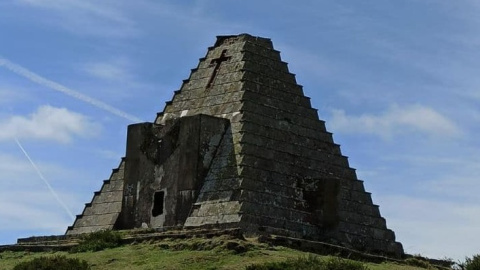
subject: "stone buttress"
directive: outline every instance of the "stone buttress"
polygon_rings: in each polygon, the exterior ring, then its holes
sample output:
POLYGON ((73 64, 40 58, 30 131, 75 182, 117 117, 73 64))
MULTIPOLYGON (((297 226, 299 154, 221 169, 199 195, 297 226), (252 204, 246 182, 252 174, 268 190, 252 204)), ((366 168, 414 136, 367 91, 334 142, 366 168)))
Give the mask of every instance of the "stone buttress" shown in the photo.
POLYGON ((85 232, 88 225, 93 230, 100 228, 126 229, 144 226, 151 227, 216 228, 240 227, 247 233, 257 234, 264 232, 329 242, 364 251, 395 255, 403 254, 402 245, 396 242, 394 232, 386 228, 386 221, 380 214, 378 205, 373 204, 370 193, 366 192, 362 181, 358 180, 354 169, 350 168, 347 157, 343 155, 322 121, 292 74, 269 39, 242 34, 235 36, 220 36, 177 91, 153 123, 136 124, 129 127, 124 168, 123 190, 120 207, 116 196, 108 202, 112 205, 115 221, 102 222, 101 226, 86 221, 89 213, 88 208, 101 208, 100 204, 91 203, 67 233, 85 232))

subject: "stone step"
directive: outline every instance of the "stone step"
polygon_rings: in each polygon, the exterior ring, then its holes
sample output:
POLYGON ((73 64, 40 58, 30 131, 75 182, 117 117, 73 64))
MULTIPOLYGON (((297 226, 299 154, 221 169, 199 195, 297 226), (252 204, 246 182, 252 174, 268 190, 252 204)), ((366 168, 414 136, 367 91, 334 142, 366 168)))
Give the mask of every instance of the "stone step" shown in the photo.
POLYGON ((76 220, 74 221, 73 225, 68 227, 66 233, 67 235, 72 234, 84 233, 94 231, 106 229, 112 229, 121 210, 123 187, 123 173, 125 164, 125 160, 124 157, 117 168, 113 169, 110 178, 104 181, 100 190, 95 192, 91 202, 85 204, 85 207, 82 214, 76 216, 76 220))

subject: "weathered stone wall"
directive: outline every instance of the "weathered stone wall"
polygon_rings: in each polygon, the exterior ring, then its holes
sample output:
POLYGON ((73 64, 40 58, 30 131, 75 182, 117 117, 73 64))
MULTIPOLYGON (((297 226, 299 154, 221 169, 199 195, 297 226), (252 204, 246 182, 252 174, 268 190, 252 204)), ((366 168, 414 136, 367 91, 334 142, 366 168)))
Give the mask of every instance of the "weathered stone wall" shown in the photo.
POLYGON ((164 125, 155 125, 150 123, 138 124, 129 126, 127 148, 124 196, 121 222, 117 224, 117 228, 128 229, 145 226, 158 228, 162 227, 183 226, 185 221, 192 211, 192 207, 197 199, 220 143, 229 125, 228 120, 205 115, 197 115, 167 121, 164 125))
POLYGON ((234 147, 231 128, 229 127, 220 141, 220 145, 214 156, 200 191, 198 198, 192 208, 192 211, 185 223, 185 227, 189 227, 208 226, 221 224, 227 227, 230 225, 237 226, 241 217, 240 210, 241 204, 239 201, 240 187, 242 180, 239 176, 237 162, 234 152, 234 147))
MULTIPOLYGON (((192 207, 198 197, 208 171, 211 167, 212 160, 223 137, 228 126, 228 120, 202 115, 198 115, 193 117, 185 117, 178 121, 179 128, 178 145, 171 158, 169 158, 165 164, 156 164, 156 170, 155 181, 161 189, 165 189, 167 193, 174 202, 170 203, 166 201, 165 206, 172 205, 171 210, 167 209, 167 215, 170 211, 175 220, 168 220, 163 224, 158 224, 152 223, 153 226, 157 225, 166 226, 183 226, 187 218, 193 210, 192 207)), ((160 147, 159 152, 163 151, 160 147)))
POLYGON ((117 229, 129 229, 141 227, 143 222, 149 218, 148 212, 144 207, 145 203, 149 204, 152 199, 152 193, 149 189, 149 184, 154 177, 154 166, 153 161, 149 160, 142 149, 142 144, 146 138, 152 138, 153 123, 138 123, 140 124, 129 125, 127 134, 125 178, 123 194, 122 214, 117 225, 117 229))

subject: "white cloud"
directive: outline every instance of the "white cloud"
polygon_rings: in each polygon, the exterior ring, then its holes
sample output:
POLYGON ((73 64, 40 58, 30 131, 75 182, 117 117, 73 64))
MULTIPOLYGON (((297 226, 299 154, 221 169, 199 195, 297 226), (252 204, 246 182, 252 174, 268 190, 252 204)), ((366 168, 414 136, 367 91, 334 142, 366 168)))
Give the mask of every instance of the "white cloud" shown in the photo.
MULTIPOLYGON (((146 83, 138 82, 136 79, 136 71, 134 66, 130 60, 126 57, 117 57, 111 60, 103 61, 96 61, 88 62, 83 64, 79 64, 81 71, 104 82, 116 84, 126 87, 131 91, 132 88, 137 88, 146 87, 146 83)), ((114 90, 118 93, 118 89, 118 88, 114 90)))
POLYGON ((0 131, 0 140, 13 140, 14 138, 25 139, 32 139, 51 140, 66 143, 71 141, 74 136, 91 136, 97 134, 100 127, 98 124, 89 121, 89 119, 83 115, 69 110, 65 108, 58 108, 47 105, 45 105, 38 108, 37 111, 27 116, 12 116, 8 119, 0 120, 0 125, 2 128, 0 131))
MULTIPOLYGON (((23 156, 21 150, 16 149, 11 153, 17 153, 14 155, 0 153, 0 191, 10 191, 14 189, 23 190, 37 190, 34 186, 40 187, 47 192, 49 191, 37 174, 27 158, 23 156)), ((71 183, 69 182, 86 178, 85 174, 79 172, 60 164, 49 163, 41 160, 36 161, 37 167, 41 170, 44 175, 48 176, 52 186, 62 188, 68 188, 71 183)), ((49 193, 47 197, 54 199, 49 193)), ((4 196, 0 195, 3 199, 4 196)))
POLYGON ((333 130, 337 132, 354 133, 361 133, 377 135, 383 138, 392 138, 393 136, 408 132, 417 132, 436 137, 458 137, 462 133, 459 127, 449 119, 433 109, 422 105, 415 105, 407 106, 402 108, 395 104, 382 114, 378 115, 369 114, 365 114, 358 116, 349 116, 342 110, 333 110, 332 114, 332 118, 329 122, 333 130))
MULTIPOLYGON (((43 235, 59 235, 64 233, 68 226, 73 224, 73 221, 51 195, 46 188, 44 189, 34 184, 27 188, 23 188, 13 187, 0 191, 0 228, 3 228, 0 232, 0 238, 5 242, 1 244, 13 243, 19 238, 43 235)), ((75 194, 65 194, 64 192, 63 197, 69 198, 70 204, 74 204, 81 205, 81 202, 76 200, 75 194)))
POLYGON ((2 244, 14 244, 18 238, 23 238, 32 236, 53 235, 61 235, 66 231, 67 227, 74 223, 64 212, 61 208, 53 203, 49 203, 44 199, 49 197, 49 193, 33 192, 27 192, 15 190, 8 190, 10 191, 0 192, 1 197, 0 202, 0 229, 0 239, 2 239, 2 244), (7 196, 10 192, 13 196, 7 196))
POLYGON ((20 176, 31 177, 35 176, 34 172, 30 173, 27 173, 31 170, 31 166, 25 158, 21 160, 5 154, 0 154, 0 179, 6 182, 1 182, 2 188, 6 188, 7 185, 18 186, 20 183, 17 181, 10 181, 20 176))
POLYGON ((126 66, 125 61, 118 61, 114 62, 101 62, 89 63, 85 65, 84 70, 89 74, 95 77, 106 80, 112 80, 123 81, 131 77, 131 74, 126 66))
MULTIPOLYGON (((14 243, 17 237, 27 237, 33 235, 41 235, 60 234, 64 233, 68 225, 72 224, 72 219, 65 211, 38 176, 26 158, 5 154, 0 154, 0 229, 0 238, 4 242, 1 244, 14 243)), ((75 209, 75 214, 79 211, 77 207, 83 205, 76 193, 71 193, 66 190, 73 190, 77 193, 78 189, 68 187, 74 183, 78 183, 80 172, 67 169, 62 166, 43 162, 39 162, 38 166, 49 178, 57 193, 71 209, 75 209)))
MULTIPOLYGON (((152 93, 153 89, 158 89, 158 84, 154 87, 147 82, 138 80, 138 72, 136 64, 127 57, 120 56, 109 60, 101 61, 93 61, 77 64, 79 71, 90 76, 93 80, 87 85, 81 87, 93 90, 97 89, 99 94, 102 94, 104 99, 124 101, 143 94, 152 93)), ((130 115, 128 119, 137 122, 141 122, 142 120, 130 115)))
MULTIPOLYGON (((475 203, 478 202, 478 194, 476 191, 480 190, 480 184, 478 174, 479 169, 480 171, 480 164, 476 163, 476 170, 466 164, 459 164, 456 170, 453 170, 453 173, 443 176, 438 177, 438 179, 434 179, 426 182, 419 185, 422 190, 445 198, 453 198, 459 201, 475 203)), ((479 212, 476 214, 480 214, 480 210, 479 212)))
POLYGON ((388 209, 381 208, 383 216, 387 219, 388 227, 392 229, 396 232, 397 240, 403 243, 405 251, 411 254, 421 254, 428 257, 437 258, 449 257, 458 260, 463 260, 465 256, 470 256, 477 253, 480 247, 480 236, 478 233, 478 224, 480 224, 480 204, 464 203, 447 200, 434 199, 423 197, 401 196, 392 196, 388 197, 378 197, 379 205, 389 205, 388 209))
POLYGON ((71 225, 72 221, 69 216, 65 214, 64 210, 56 204, 56 202, 48 192, 21 190, 10 190, 5 192, 0 192, 1 196, 0 201, 0 215, 3 219, 0 219, 0 227, 4 230, 9 230, 36 229, 57 231, 66 229, 66 226, 71 225))

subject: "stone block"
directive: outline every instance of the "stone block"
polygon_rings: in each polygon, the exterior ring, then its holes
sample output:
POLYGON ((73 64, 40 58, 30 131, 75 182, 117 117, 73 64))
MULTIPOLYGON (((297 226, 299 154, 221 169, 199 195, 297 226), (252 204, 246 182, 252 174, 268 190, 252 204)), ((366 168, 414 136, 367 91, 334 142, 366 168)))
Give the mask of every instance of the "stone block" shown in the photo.
POLYGON ((212 216, 192 217, 193 216, 188 217, 184 225, 184 227, 188 228, 191 227, 199 227, 211 225, 215 225, 233 223, 237 223, 241 221, 241 215, 237 214, 233 214, 229 215, 216 215, 212 216))
MULTIPOLYGON (((242 48, 245 52, 250 52, 248 53, 259 55, 259 56, 271 59, 275 66, 279 66, 278 70, 282 72, 288 72, 288 67, 286 63, 282 62, 281 62, 280 53, 279 51, 275 50, 270 47, 259 46, 259 45, 253 42, 246 42, 242 48), (278 62, 283 63, 284 64, 278 64, 278 62)), ((244 54, 243 59, 250 60, 248 56, 251 56, 249 55, 244 54)))
POLYGON ((252 190, 263 191, 269 193, 276 194, 280 194, 287 197, 297 197, 302 195, 302 192, 300 188, 294 187, 295 183, 289 186, 285 185, 285 182, 277 178, 273 178, 270 180, 267 178, 256 177, 255 175, 247 176, 247 173, 241 175, 245 180, 241 182, 241 187, 248 190, 252 190))
MULTIPOLYGON (((277 110, 277 113, 283 111, 286 116, 290 114, 297 115, 301 117, 295 119, 311 119, 311 121, 306 124, 316 125, 320 124, 324 127, 324 123, 324 122, 319 120, 318 117, 317 110, 313 109, 310 107, 299 106, 290 100, 283 99, 277 95, 271 92, 267 91, 256 92, 250 91, 246 91, 243 96, 245 100, 247 100, 253 104, 258 105, 258 101, 261 100, 262 102, 259 106, 272 108, 272 110, 277 110)), ((327 130, 323 127, 323 131, 327 130)), ((271 112, 270 115, 274 115, 271 112)))
POLYGON ((233 194, 233 190, 218 190, 220 191, 204 192, 202 190, 198 197, 197 202, 198 203, 217 203, 230 201, 233 194))
POLYGON ((371 197, 371 193, 366 192, 356 191, 352 190, 354 191, 351 191, 351 196, 350 200, 353 201, 355 201, 364 204, 373 204, 371 197))
POLYGON ((272 138, 280 138, 286 141, 293 140, 297 138, 304 138, 301 140, 310 139, 333 144, 332 133, 316 132, 311 129, 304 128, 292 129, 294 128, 287 129, 280 127, 279 124, 269 123, 273 120, 263 116, 256 116, 255 119, 251 119, 251 116, 255 114, 248 111, 243 111, 243 117, 240 122, 240 130, 245 132, 249 132, 258 133, 259 130, 262 130, 263 135, 272 138))
POLYGON ((272 86, 260 84, 247 78, 243 78, 242 83, 242 87, 245 92, 250 93, 257 93, 266 96, 270 97, 274 97, 281 100, 286 102, 290 102, 290 104, 314 110, 311 106, 310 98, 300 94, 304 90, 302 90, 301 86, 297 86, 295 91, 293 91, 282 89, 277 89, 272 87, 272 86))
POLYGON ((294 75, 288 72, 289 71, 285 72, 286 63, 279 62, 267 57, 247 51, 244 51, 244 57, 251 57, 254 61, 249 61, 244 64, 242 69, 246 71, 261 74, 269 77, 274 78, 293 84, 297 83, 294 75))
POLYGON ((93 215, 84 216, 81 218, 76 220, 74 227, 81 227, 98 226, 102 226, 111 225, 115 224, 115 222, 118 216, 118 213, 113 213, 109 214, 93 215))
POLYGON ((241 204, 237 201, 228 201, 226 202, 213 203, 201 204, 200 206, 193 216, 199 217, 206 216, 219 216, 224 215, 235 214, 239 212, 241 208, 242 204, 241 204))
POLYGON ((114 202, 102 203, 94 204, 90 207, 86 207, 83 213, 83 215, 99 215, 113 213, 120 213, 122 204, 121 199, 120 201, 114 202))

